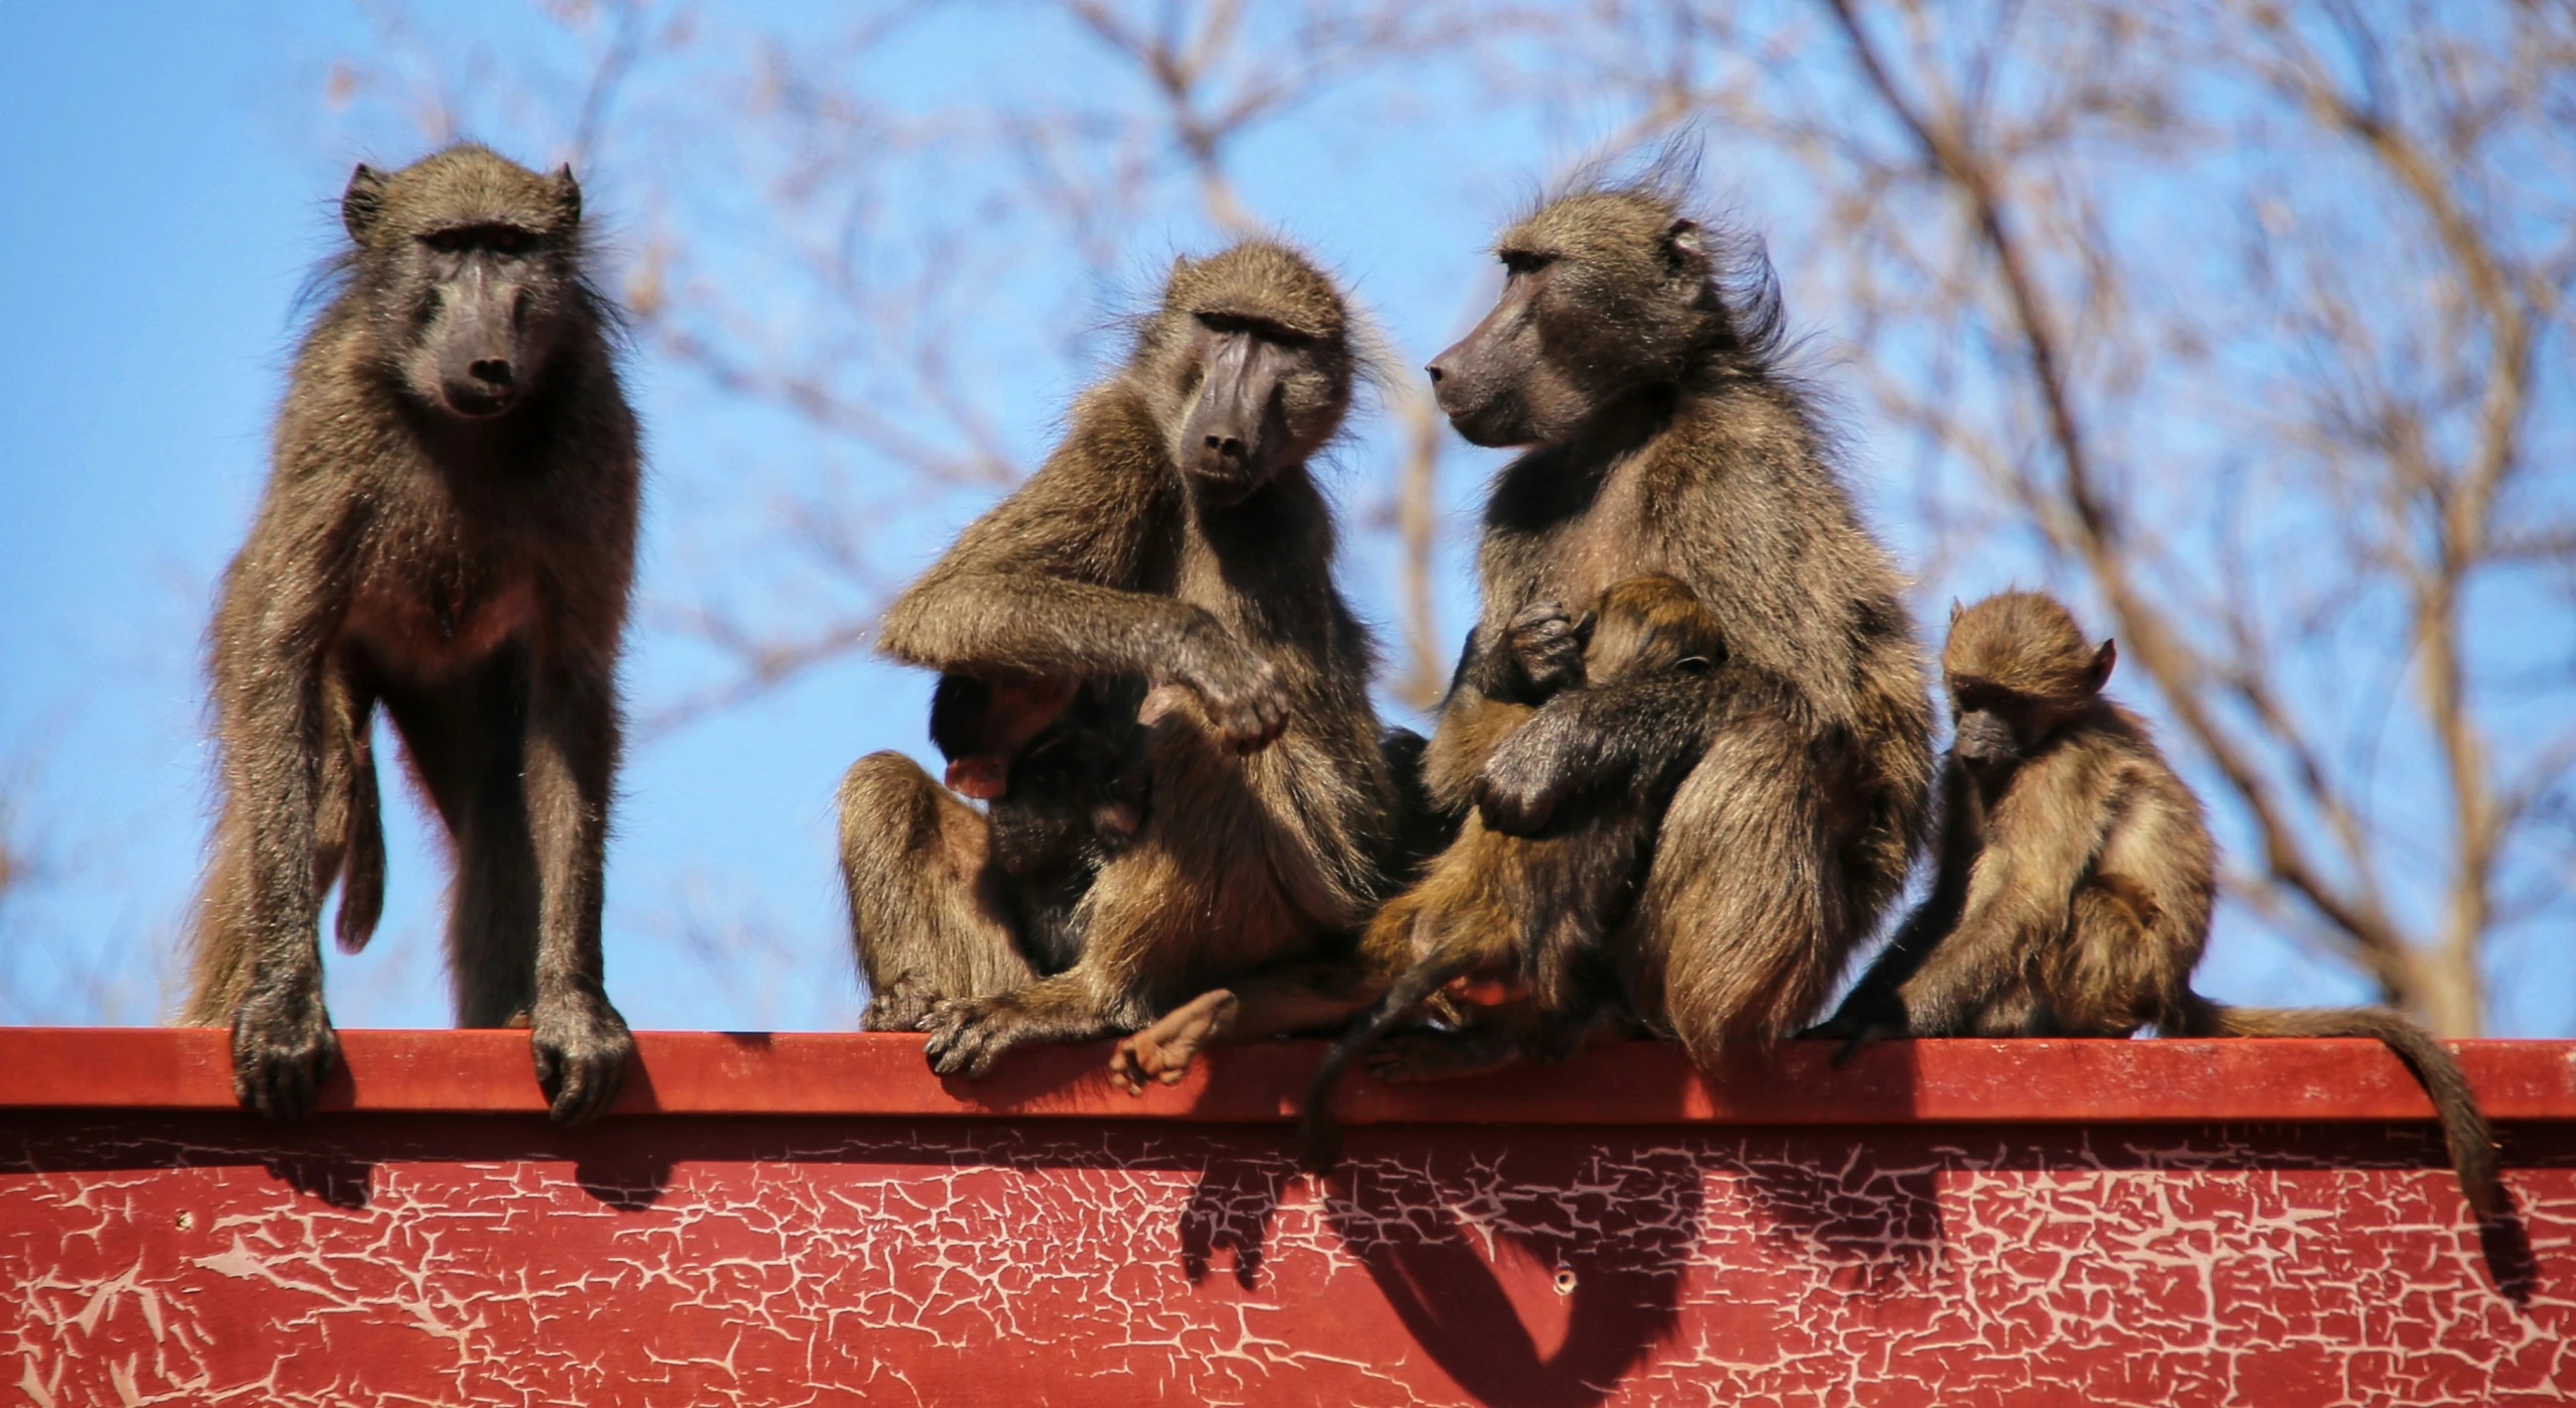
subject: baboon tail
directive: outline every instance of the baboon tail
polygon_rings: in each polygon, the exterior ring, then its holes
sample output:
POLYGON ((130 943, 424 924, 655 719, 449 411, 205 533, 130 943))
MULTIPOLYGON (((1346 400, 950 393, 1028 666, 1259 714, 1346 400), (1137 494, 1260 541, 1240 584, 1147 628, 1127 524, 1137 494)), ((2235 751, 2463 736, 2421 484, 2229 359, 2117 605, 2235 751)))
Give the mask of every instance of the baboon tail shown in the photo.
POLYGON ((348 832, 340 882, 340 901, 335 923, 335 943, 341 952, 354 954, 363 950, 379 922, 383 902, 386 861, 379 786, 371 749, 362 735, 354 754, 348 810, 348 832))
POLYGON ((2377 1008, 2273 1009, 2229 1006, 2189 994, 2184 1035, 2239 1037, 2365 1037, 2379 1040, 2392 1050, 2417 1078, 2434 1105, 2463 1195, 2482 1221, 2506 1213, 2508 1204, 2500 1182, 2497 1153, 2488 1124, 2478 1107, 2472 1089, 2450 1051, 2421 1026, 2394 1012, 2377 1008))
POLYGON ((1337 1042, 1317 1068, 1299 1126, 1298 1146, 1301 1165, 1315 1173, 1329 1172, 1340 1160, 1340 1128, 1330 1108, 1347 1068, 1450 981, 1472 970, 1481 956, 1473 952, 1445 952, 1422 960, 1397 978, 1361 1027, 1337 1042))

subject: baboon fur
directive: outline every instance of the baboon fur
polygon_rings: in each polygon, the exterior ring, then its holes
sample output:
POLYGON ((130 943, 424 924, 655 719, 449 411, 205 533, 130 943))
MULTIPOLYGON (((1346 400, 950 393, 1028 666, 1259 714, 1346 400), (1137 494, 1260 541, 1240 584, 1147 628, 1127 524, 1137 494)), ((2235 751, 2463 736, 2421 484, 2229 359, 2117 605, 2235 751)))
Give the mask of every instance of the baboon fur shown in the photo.
POLYGON ((1785 371, 1777 285, 1758 247, 1691 219, 1666 183, 1586 188, 1551 201, 1504 232, 1497 247, 1509 276, 1496 310, 1432 365, 1436 393, 1455 427, 1475 444, 1532 447, 1501 472, 1487 503, 1479 562, 1482 608, 1425 760, 1431 798, 1452 811, 1468 806, 1503 741, 1582 672, 1566 602, 1587 602, 1624 577, 1672 576, 1723 626, 1731 659, 1778 682, 1777 705, 1716 722, 1703 756, 1672 797, 1640 897, 1617 945, 1632 1009, 1650 1028, 1679 1036, 1703 1066, 1763 1051, 1811 1018, 1851 954, 1899 892, 1925 840, 1932 763, 1927 679, 1891 560, 1858 519, 1813 393, 1785 371))
POLYGON ((596 1116, 613 1099, 632 1041, 603 990, 600 927, 606 815, 620 740, 614 677, 631 584, 639 495, 637 428, 615 371, 614 313, 587 278, 579 190, 569 170, 541 176, 474 145, 454 146, 390 175, 360 165, 342 201, 351 246, 336 264, 339 288, 302 343, 275 429, 272 473, 248 539, 225 575, 211 635, 213 716, 220 755, 221 806, 193 926, 190 990, 182 1022, 232 1025, 237 1094, 278 1117, 305 1112, 338 1049, 323 1005, 317 914, 335 879, 344 883, 337 933, 344 949, 363 945, 379 913, 384 861, 369 729, 381 702, 455 849, 456 873, 446 940, 457 1022, 468 1026, 530 1025, 539 1078, 566 1124, 596 1116))
POLYGON ((2042 593, 2008 592, 1954 611, 1943 662, 1957 733, 1940 775, 1942 822, 1936 887, 1817 1035, 1846 1039, 1843 1055, 1882 1035, 2126 1037, 2147 1026, 2177 1036, 2356 1036, 2384 1041, 2420 1079, 2438 1111, 2463 1192, 2482 1218, 2504 1211, 2493 1140, 2451 1053, 2415 1024, 2386 1009, 2259 1009, 2222 1005, 2193 993, 2188 980, 2206 948, 2217 886, 2215 848, 2197 798, 2165 759, 2138 717, 2100 694, 2117 660, 2113 643, 2091 644, 2062 605, 2042 593))
POLYGON ((1337 1044, 1313 1078, 1300 1143, 1310 1167, 1328 1168, 1339 1155, 1329 1102, 1349 1061, 1365 1058, 1380 1080, 1415 1080, 1488 1070, 1525 1054, 1561 1060, 1601 1027, 1626 1025, 1621 978, 1612 943, 1634 904, 1669 800, 1718 730, 1783 700, 1780 682, 1754 667, 1731 665, 1722 627, 1675 578, 1648 575, 1613 584, 1581 622, 1583 680, 1560 689, 1499 745, 1477 780, 1461 833, 1420 882, 1381 908, 1364 941, 1366 951, 1413 956, 1366 1025, 1337 1044), (1379 1044, 1437 994, 1451 1031, 1379 1044))
POLYGON ((1069 924, 1079 955, 1065 971, 1041 976, 1013 928, 987 820, 898 754, 876 753, 856 763, 841 788, 842 855, 857 949, 873 995, 864 1023, 872 1029, 928 1029, 934 1069, 978 1075, 1015 1044, 1129 1032, 1226 972, 1304 953, 1357 927, 1381 892, 1396 815, 1395 793, 1367 692, 1371 643, 1333 582, 1334 523, 1306 464, 1339 431, 1358 368, 1343 299, 1328 278, 1287 246, 1256 239, 1208 258, 1179 260, 1123 367, 1076 401, 1068 434, 1030 481, 977 521, 887 613, 879 645, 897 659, 962 675, 1135 680, 1153 691, 1143 712, 1144 811, 1133 837, 1100 864, 1069 924))

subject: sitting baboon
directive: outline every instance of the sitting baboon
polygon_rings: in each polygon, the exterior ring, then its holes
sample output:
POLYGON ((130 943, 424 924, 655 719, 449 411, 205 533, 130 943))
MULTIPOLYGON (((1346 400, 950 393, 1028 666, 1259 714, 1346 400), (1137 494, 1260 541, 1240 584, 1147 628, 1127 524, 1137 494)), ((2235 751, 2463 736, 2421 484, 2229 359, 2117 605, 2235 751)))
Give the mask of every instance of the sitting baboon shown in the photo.
POLYGON ((1249 240, 1208 259, 1179 261, 1123 368, 1077 401, 1068 435, 1029 482, 985 515, 886 614, 880 646, 901 660, 980 678, 1108 681, 1103 698, 1143 701, 1138 827, 1099 863, 1064 926, 1072 962, 1045 975, 1033 964, 992 849, 1013 804, 1006 789, 989 821, 897 753, 861 758, 840 789, 842 856, 858 953, 872 989, 867 1027, 930 1030, 929 1061, 940 1074, 980 1074, 1013 1045, 1132 1031, 1222 973, 1303 953, 1356 926, 1382 888, 1396 799, 1366 689, 1371 644, 1332 581, 1333 523, 1306 464, 1340 428, 1357 369, 1343 297, 1304 257, 1277 243, 1249 240))
POLYGON ((475 145, 458 145, 389 175, 359 165, 343 196, 345 281, 303 342, 276 428, 272 474, 248 541, 227 571, 212 632, 212 675, 223 801, 195 919, 188 1024, 230 1024, 238 1098, 272 1117, 306 1113, 338 1050, 323 1002, 317 914, 334 880, 345 876, 338 930, 343 948, 362 946, 380 909, 383 858, 369 730, 380 702, 453 843, 457 869, 447 936, 457 1021, 464 1026, 530 1025, 537 1072, 558 1122, 582 1123, 613 1101, 633 1043, 603 989, 600 923, 607 811, 620 740, 615 674, 631 582, 639 487, 636 427, 614 367, 615 314, 587 278, 579 190, 568 168, 542 177, 475 145))
POLYGON ((1589 601, 1623 577, 1672 576, 1724 629, 1730 660, 1775 682, 1773 705, 1712 720, 1706 751, 1672 797, 1636 906, 1616 947, 1632 1010, 1649 1028, 1679 1035, 1702 1065, 1766 1049, 1812 1016, 1851 952, 1897 895, 1924 839, 1931 763, 1927 682, 1891 561, 1861 524, 1833 463, 1833 438, 1808 390, 1784 372, 1778 287, 1757 245, 1716 237, 1661 181, 1562 195, 1506 231, 1497 246, 1507 277, 1495 310, 1429 367, 1439 402, 1463 437, 1482 446, 1535 446, 1503 471, 1488 501, 1478 562, 1483 606, 1427 754, 1432 798, 1451 810, 1468 804, 1499 743, 1580 674, 1581 645, 1563 603, 1589 601))
POLYGON ((1418 884, 1380 909, 1364 941, 1364 952, 1412 957, 1367 1024, 1334 1047, 1314 1078, 1300 1141, 1310 1167, 1329 1168, 1339 1153, 1329 1102, 1349 1061, 1364 1056, 1381 1080, 1423 1079, 1490 1069, 1526 1054, 1557 1060, 1574 1053, 1602 1021, 1625 1015, 1612 941, 1634 902, 1671 796, 1721 726, 1779 701, 1779 686, 1756 668, 1730 666, 1722 629, 1677 580, 1649 575, 1614 584, 1570 630, 1583 646, 1581 682, 1565 685, 1498 745, 1473 787, 1475 805, 1458 837, 1418 884), (1452 1037, 1387 1046, 1377 1044, 1444 988, 1452 1037))
POLYGON ((2196 797, 2164 758, 2137 717, 2100 694, 2117 660, 2113 642, 2091 646, 2064 607, 2043 593, 2009 592, 1954 611, 1942 662, 1957 733, 1941 772, 1942 826, 1936 887, 1831 1018, 1807 1034, 1846 1039, 1838 1061, 1877 1037, 1946 1035, 2125 1037, 2147 1026, 2177 1036, 2351 1036, 2381 1039, 2419 1077, 2438 1111, 2464 1194, 2482 1218, 2504 1210, 2493 1144, 2472 1092, 2448 1050, 2415 1024, 2386 1009, 2259 1009, 2219 1005, 2192 992, 2188 981, 2206 946, 2216 888, 2215 849, 2196 797))

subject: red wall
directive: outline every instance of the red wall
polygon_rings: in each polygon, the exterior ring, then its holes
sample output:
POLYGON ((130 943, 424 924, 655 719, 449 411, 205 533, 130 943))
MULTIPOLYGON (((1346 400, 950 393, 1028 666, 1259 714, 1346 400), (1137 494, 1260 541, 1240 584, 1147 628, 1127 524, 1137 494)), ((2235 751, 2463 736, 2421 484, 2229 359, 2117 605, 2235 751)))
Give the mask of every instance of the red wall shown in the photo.
POLYGON ((2576 1380, 2576 1043, 2464 1043, 2463 1060, 2503 1130, 2519 1228, 2482 1237, 2462 1206, 2412 1083, 2378 1047, 2354 1042, 1946 1042, 1885 1045, 1841 1073, 1800 1047, 1773 1069, 1704 1083, 1665 1045, 1637 1043, 1560 1067, 1423 1090, 1353 1089, 1349 1167, 1326 1184, 1295 1174, 1278 1120, 1315 1056, 1303 1043, 1222 1052, 1213 1077, 1132 1102, 1097 1081, 1098 1048, 1032 1053, 983 1086, 930 1078, 913 1037, 649 1034, 621 1116, 569 1135, 543 1123, 522 1033, 351 1033, 334 1112, 285 1128, 231 1110, 217 1031, 1 1032, 0 1387, 38 1403, 1120 1403, 2344 1404, 2563 1401, 2576 1380))

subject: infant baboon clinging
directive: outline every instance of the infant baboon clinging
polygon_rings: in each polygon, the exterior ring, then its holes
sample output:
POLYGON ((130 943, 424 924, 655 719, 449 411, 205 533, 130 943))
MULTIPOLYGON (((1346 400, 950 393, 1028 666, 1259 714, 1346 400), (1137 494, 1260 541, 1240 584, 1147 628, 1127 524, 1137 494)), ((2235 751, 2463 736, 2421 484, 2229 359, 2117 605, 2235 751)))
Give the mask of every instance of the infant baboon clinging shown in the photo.
POLYGON ((2117 658, 2112 642, 2091 646, 2063 607, 2042 593, 2009 592, 1954 611, 1943 662, 1957 733, 1941 775, 1942 832, 1936 888, 1833 1016, 1810 1034, 1846 1038, 1845 1054, 1876 1037, 1946 1035, 2124 1037, 2148 1025, 2174 1036, 2351 1036, 2381 1039, 2418 1075, 2437 1109, 2465 1197, 2483 1218, 2505 1210, 2489 1130, 2454 1059, 2430 1034, 2395 1013, 2376 1009, 2271 1010, 2226 1006, 2194 994, 2188 982, 2207 942, 2216 885, 2215 850, 2196 798, 2162 756, 2137 718, 2100 694, 2117 658))
POLYGON ((1349 401, 1356 364, 1343 297, 1305 258, 1277 243, 1249 241, 1207 259, 1178 261, 1125 366, 1078 401, 1068 435, 1029 482, 985 515, 887 613, 880 646, 899 659, 981 679, 1097 681, 1142 732, 1139 824, 1097 866, 1063 926, 1071 963, 1046 975, 1033 963, 1012 879, 994 863, 1017 784, 996 798, 989 822, 897 753, 860 759, 841 787, 842 856, 858 953, 873 991, 866 1026, 933 1031, 928 1058, 941 1074, 980 1074, 1013 1045, 1134 1030, 1220 973, 1292 956, 1356 925, 1381 888, 1396 804, 1366 689, 1370 643, 1332 582, 1333 522, 1306 464, 1337 432, 1349 401))
POLYGON ((1781 369, 1781 315, 1767 260, 1685 214, 1674 191, 1652 181, 1564 195, 1507 230, 1497 246, 1508 277, 1494 311, 1430 366, 1440 404, 1464 438, 1484 446, 1535 446, 1504 470, 1488 500, 1479 563, 1483 607, 1427 755, 1432 797, 1453 810, 1469 802, 1500 741, 1579 676, 1580 649, 1563 603, 1590 601, 1616 580, 1652 573, 1676 578, 1724 629, 1731 660, 1775 683, 1769 703, 1750 710, 1712 697, 1707 749, 1673 796, 1619 954, 1633 1012, 1648 1025, 1680 1036, 1703 1065, 1766 1047, 1811 1017, 1856 944, 1898 893, 1924 838, 1931 764, 1927 684, 1892 563, 1861 524, 1833 464, 1833 439, 1808 391, 1781 369))
POLYGON ((603 989, 600 927, 606 814, 620 739, 614 677, 631 580, 639 485, 636 427, 613 365, 613 313, 586 277, 579 190, 568 168, 542 177, 477 146, 460 144, 389 175, 359 165, 343 196, 345 284, 304 340, 275 432, 272 474, 248 541, 227 572, 210 636, 223 800, 194 924, 191 991, 182 1021, 232 1025, 236 1095, 272 1117, 304 1114, 338 1050, 323 1002, 317 925, 326 891, 341 879, 340 944, 362 945, 378 914, 383 862, 369 729, 381 702, 454 845, 457 864, 447 939, 457 1021, 469 1027, 529 1023, 538 1076, 561 1123, 592 1119, 612 1102, 633 1043, 603 989))
POLYGON ((1719 728, 1743 708, 1769 702, 1777 687, 1757 671, 1729 666, 1722 630, 1680 582, 1650 575, 1614 584, 1569 632, 1583 644, 1580 681, 1567 684, 1499 744, 1475 783, 1475 811, 1421 881, 1380 911, 1362 944, 1369 954, 1408 954, 1414 962, 1392 985, 1368 1024, 1335 1047, 1314 1077, 1300 1142, 1310 1167, 1328 1168, 1339 1156, 1330 1100, 1349 1061, 1364 1055, 1383 1079, 1416 1079, 1492 1068, 1527 1053, 1555 1059, 1572 1054, 1605 1016, 1620 1009, 1620 974, 1610 943, 1633 903, 1669 799, 1719 728), (1450 1007, 1458 1031, 1396 1050, 1375 1045, 1446 985, 1473 984, 1473 1005, 1450 1007))

